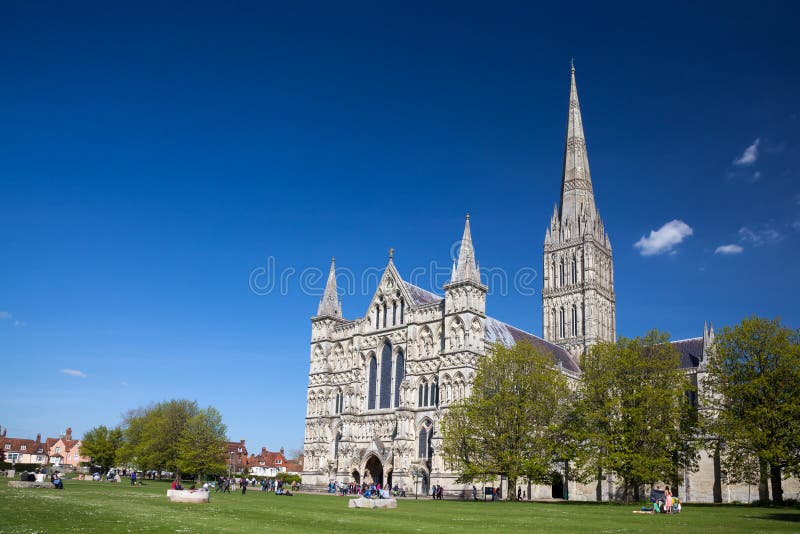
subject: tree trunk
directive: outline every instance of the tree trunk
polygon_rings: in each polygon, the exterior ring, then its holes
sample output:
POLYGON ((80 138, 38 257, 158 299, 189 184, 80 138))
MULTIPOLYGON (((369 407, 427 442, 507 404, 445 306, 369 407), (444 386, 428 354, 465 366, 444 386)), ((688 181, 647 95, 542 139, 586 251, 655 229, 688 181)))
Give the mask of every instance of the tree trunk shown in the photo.
POLYGON ((602 502, 602 485, 603 481, 602 472, 602 468, 598 467, 597 479, 596 492, 596 499, 598 502, 602 502))
POLYGON ((766 460, 762 458, 759 458, 759 483, 758 488, 759 496, 759 500, 761 504, 765 504, 769 502, 768 473, 768 465, 766 460))
MULTIPOLYGON (((507 495, 506 499, 512 501, 517 501, 517 478, 509 476, 507 479, 508 480, 507 489, 507 495)), ((502 486, 502 477, 501 479, 501 488, 502 486)))
POLYGON ((634 502, 638 502, 640 499, 640 484, 637 480, 634 484, 633 489, 634 493, 633 498, 634 496, 634 502))
POLYGON ((721 471, 721 464, 720 443, 717 441, 714 448, 713 463, 713 472, 714 476, 713 491, 713 503, 722 503, 721 471))
POLYGON ((770 464, 770 472, 772 488, 772 499, 775 504, 783 504, 782 475, 782 469, 780 465, 776 465, 770 464))

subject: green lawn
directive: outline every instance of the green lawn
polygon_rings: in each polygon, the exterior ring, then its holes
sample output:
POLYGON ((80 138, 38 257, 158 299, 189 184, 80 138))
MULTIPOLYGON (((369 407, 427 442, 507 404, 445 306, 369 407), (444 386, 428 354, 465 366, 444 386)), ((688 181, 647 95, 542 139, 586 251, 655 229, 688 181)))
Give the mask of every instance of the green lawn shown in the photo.
POLYGON ((424 500, 400 500, 397 510, 347 509, 347 498, 306 494, 284 497, 249 490, 246 496, 239 494, 212 494, 210 504, 170 504, 166 497, 167 483, 149 483, 142 487, 104 483, 67 481, 64 491, 8 488, 6 479, 0 479, 0 533, 65 532, 73 531, 112 532, 369 532, 481 532, 485 533, 546 531, 581 532, 685 531, 733 533, 737 532, 800 531, 800 508, 759 508, 744 506, 686 506, 683 513, 677 516, 633 515, 635 507, 612 504, 554 503, 457 502, 424 500))

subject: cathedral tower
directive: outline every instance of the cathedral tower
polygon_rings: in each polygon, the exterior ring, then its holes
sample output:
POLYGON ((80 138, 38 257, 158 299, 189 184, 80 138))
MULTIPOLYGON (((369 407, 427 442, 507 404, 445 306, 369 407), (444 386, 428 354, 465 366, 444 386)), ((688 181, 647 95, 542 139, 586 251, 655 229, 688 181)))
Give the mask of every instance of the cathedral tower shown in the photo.
POLYGON ((543 272, 543 335, 546 340, 561 346, 576 356, 586 353, 591 345, 601 341, 616 341, 613 261, 611 245, 595 203, 573 65, 571 70, 571 86, 563 165, 560 204, 556 205, 544 241, 543 272))

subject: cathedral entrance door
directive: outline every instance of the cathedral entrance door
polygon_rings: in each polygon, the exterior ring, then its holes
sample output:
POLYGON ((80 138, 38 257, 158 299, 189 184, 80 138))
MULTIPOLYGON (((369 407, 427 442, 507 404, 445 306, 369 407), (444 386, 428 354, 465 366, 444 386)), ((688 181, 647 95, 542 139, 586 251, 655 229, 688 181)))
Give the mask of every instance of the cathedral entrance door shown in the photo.
POLYGON ((352 473, 352 477, 354 482, 358 484, 359 483, 361 482, 359 472, 356 470, 355 469, 352 473))
POLYGON ((368 460, 365 467, 365 471, 369 476, 371 480, 367 480, 367 482, 371 482, 375 484, 383 484, 383 467, 381 462, 378 457, 373 455, 368 460))

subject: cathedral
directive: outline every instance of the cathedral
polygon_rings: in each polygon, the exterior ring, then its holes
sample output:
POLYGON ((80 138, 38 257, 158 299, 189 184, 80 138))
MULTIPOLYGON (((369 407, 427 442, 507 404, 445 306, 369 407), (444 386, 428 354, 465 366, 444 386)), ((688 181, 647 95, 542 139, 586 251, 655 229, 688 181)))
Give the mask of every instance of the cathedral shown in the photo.
MULTIPOLYGON (((551 354, 559 369, 572 381, 580 380, 579 358, 596 342, 616 340, 616 305, 612 246, 595 202, 574 68, 572 72, 560 196, 543 239, 542 338, 486 315, 487 286, 482 283, 470 230, 470 218, 467 214, 459 254, 442 297, 403 280, 393 262, 392 253, 364 316, 345 320, 337 292, 335 260, 331 261, 329 277, 316 314, 311 320, 310 363, 304 445, 303 485, 322 488, 332 481, 378 482, 425 494, 433 483, 444 487, 448 498, 462 498, 471 493, 471 485, 459 484, 443 462, 439 424, 450 403, 469 395, 478 360, 498 341, 507 347, 523 339, 551 354)), ((679 493, 685 501, 747 500, 748 487, 725 486, 717 458, 705 453, 697 473, 686 473, 679 493)), ((568 478, 568 465, 555 465, 552 486, 524 486, 528 498, 615 499, 619 490, 610 474, 602 485, 584 485, 568 478)), ((682 366, 697 385, 714 339, 713 327, 704 326, 702 337, 672 342, 681 354, 682 366)))

